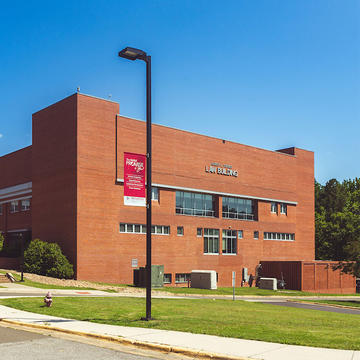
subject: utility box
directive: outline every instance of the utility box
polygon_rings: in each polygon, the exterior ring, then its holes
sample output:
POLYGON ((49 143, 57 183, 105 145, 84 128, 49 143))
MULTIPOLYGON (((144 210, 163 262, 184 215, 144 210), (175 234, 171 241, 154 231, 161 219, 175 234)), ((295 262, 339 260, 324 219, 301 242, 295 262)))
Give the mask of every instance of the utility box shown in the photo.
MULTIPOLYGON (((152 288, 156 288, 163 287, 164 265, 152 265, 151 270, 152 268, 151 275, 151 282, 152 288)), ((145 267, 141 267, 133 270, 133 282, 134 286, 141 287, 146 287, 147 278, 146 269, 145 267)))
POLYGON ((212 289, 217 289, 216 271, 212 270, 193 270, 191 273, 191 288, 212 289))
POLYGON ((277 290, 277 279, 275 278, 262 278, 264 277, 260 278, 259 287, 260 288, 262 289, 277 290))

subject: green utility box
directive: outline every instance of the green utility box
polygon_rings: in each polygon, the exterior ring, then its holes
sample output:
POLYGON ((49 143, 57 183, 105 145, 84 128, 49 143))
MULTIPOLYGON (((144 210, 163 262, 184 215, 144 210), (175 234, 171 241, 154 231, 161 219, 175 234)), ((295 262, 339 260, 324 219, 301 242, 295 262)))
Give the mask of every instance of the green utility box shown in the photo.
MULTIPOLYGON (((151 280, 152 288, 156 288, 163 287, 164 265, 152 265, 151 278, 151 280)), ((134 269, 133 274, 133 282, 134 286, 141 287, 146 287, 146 269, 145 267, 141 267, 137 269, 134 269)))

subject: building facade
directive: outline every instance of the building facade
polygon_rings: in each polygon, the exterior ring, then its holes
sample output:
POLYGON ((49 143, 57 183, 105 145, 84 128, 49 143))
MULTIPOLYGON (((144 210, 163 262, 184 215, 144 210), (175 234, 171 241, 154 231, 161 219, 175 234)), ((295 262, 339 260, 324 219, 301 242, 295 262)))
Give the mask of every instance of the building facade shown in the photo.
MULTIPOLYGON (((166 283, 180 286, 185 283, 191 270, 217 270, 219 286, 231 286, 232 271, 236 271, 238 287, 243 267, 250 273, 255 274, 255 267, 261 261, 314 261, 314 152, 294 148, 271 151, 157 125, 152 125, 153 140, 152 263, 164 266, 166 283)), ((58 243, 73 264, 77 279, 123 283, 132 283, 134 268, 146 265, 145 207, 124 206, 124 152, 145 154, 146 123, 119 115, 119 105, 114 102, 80 94, 75 94, 38 112, 33 115, 33 141, 31 146, 1 157, 0 162, 0 231, 4 233, 8 248, 21 237, 35 238, 58 243)))

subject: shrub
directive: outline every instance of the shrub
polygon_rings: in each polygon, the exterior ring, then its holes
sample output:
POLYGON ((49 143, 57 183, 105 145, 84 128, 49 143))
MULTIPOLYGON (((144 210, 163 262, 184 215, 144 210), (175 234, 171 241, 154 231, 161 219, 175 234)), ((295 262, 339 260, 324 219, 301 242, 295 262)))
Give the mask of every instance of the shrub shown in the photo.
POLYGON ((55 243, 50 243, 42 241, 39 238, 31 241, 24 253, 24 271, 27 272, 42 275, 60 278, 72 278, 74 274, 73 266, 63 254, 59 245, 55 243))

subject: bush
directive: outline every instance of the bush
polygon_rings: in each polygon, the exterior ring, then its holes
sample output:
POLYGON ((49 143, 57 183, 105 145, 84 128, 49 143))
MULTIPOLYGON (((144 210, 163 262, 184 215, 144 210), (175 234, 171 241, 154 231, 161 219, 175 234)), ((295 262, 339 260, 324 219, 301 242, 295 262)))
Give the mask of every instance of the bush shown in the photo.
POLYGON ((47 276, 61 278, 72 278, 74 274, 73 266, 62 253, 60 246, 58 244, 45 242, 38 239, 36 239, 31 241, 24 253, 24 271, 27 272, 47 276))

